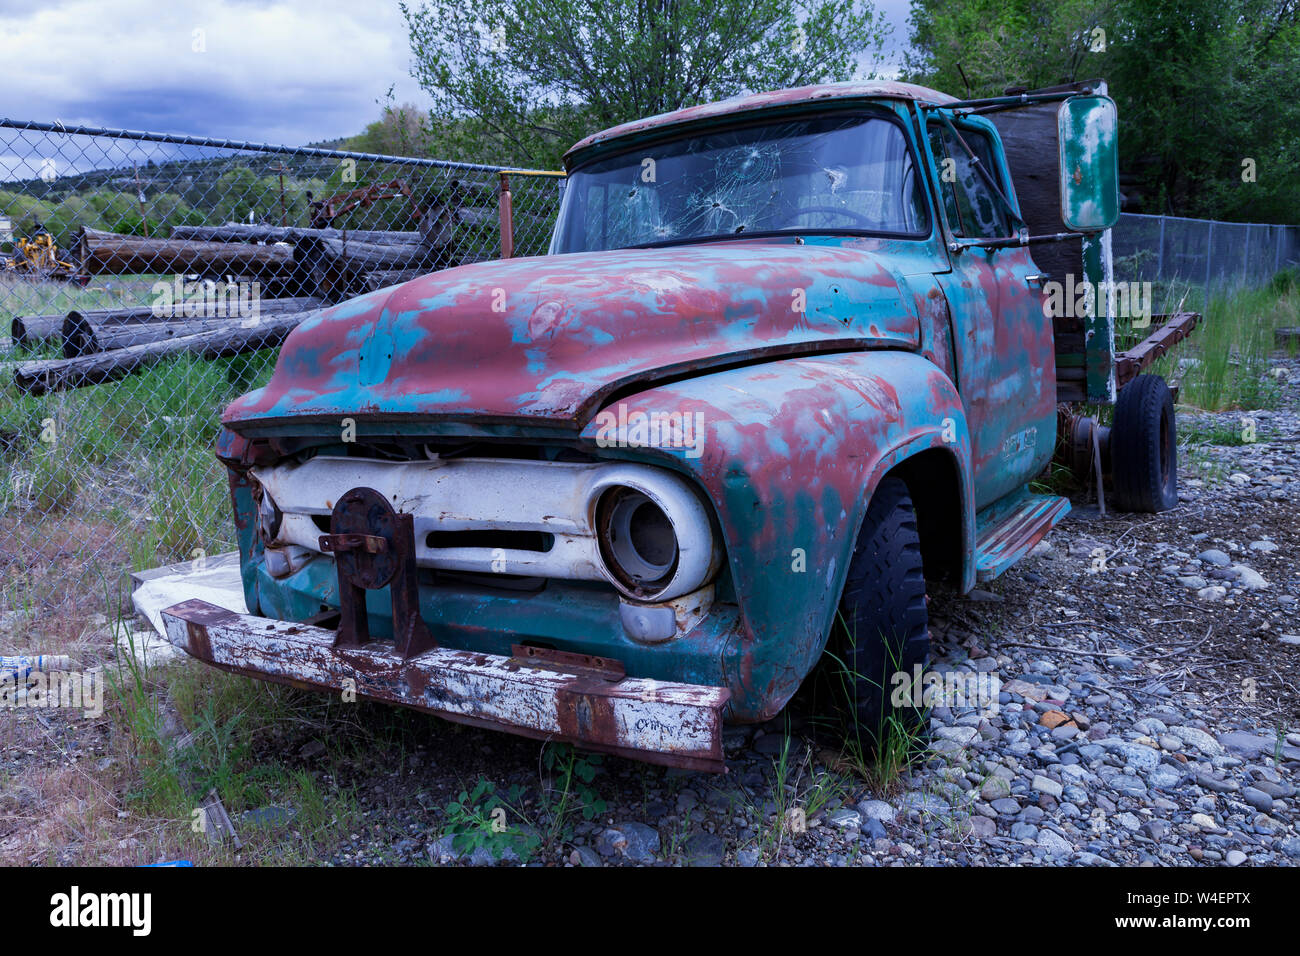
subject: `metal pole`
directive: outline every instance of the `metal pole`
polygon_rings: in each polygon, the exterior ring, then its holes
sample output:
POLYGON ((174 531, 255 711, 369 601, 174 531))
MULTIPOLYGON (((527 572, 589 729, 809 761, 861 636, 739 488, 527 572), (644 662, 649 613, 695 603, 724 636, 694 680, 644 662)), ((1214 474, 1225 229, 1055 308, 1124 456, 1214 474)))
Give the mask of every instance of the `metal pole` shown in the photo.
POLYGON ((1164 255, 1165 227, 1166 217, 1162 215, 1160 218, 1159 227, 1158 263, 1157 270, 1156 281, 1163 281, 1164 277, 1163 273, 1164 255))
POLYGON ((1214 227, 1215 223, 1212 219, 1209 224, 1209 231, 1206 250, 1205 291, 1205 306, 1204 310, 1207 314, 1210 298, 1211 265, 1213 250, 1213 245, 1214 227))
POLYGON ((499 218, 500 230, 501 258, 508 259, 513 256, 513 223, 512 200, 509 176, 506 172, 499 172, 499 218))

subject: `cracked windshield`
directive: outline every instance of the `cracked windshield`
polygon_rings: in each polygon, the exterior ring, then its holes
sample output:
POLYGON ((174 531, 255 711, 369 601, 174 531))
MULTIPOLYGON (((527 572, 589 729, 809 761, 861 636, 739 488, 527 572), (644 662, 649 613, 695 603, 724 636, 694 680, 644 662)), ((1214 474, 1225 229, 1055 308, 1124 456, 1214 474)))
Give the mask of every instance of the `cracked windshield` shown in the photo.
POLYGON ((920 234, 928 232, 928 219, 902 128, 889 120, 858 115, 735 128, 672 141, 612 157, 575 171, 569 182, 554 252, 580 252, 774 232, 920 234))

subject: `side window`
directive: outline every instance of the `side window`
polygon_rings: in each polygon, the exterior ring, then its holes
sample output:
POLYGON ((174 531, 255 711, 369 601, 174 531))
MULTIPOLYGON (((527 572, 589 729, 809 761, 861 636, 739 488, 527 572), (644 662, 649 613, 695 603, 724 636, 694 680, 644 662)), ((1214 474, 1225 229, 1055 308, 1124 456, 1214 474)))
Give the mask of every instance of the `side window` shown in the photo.
MULTIPOLYGON (((976 167, 969 153, 945 126, 932 123, 929 128, 930 143, 938 168, 940 190, 947 217, 955 236, 974 239, 1003 238, 1013 234, 1012 225, 1003 204, 976 167)), ((985 133, 962 129, 962 139, 978 157, 985 170, 995 177, 1000 177, 991 142, 985 133)))

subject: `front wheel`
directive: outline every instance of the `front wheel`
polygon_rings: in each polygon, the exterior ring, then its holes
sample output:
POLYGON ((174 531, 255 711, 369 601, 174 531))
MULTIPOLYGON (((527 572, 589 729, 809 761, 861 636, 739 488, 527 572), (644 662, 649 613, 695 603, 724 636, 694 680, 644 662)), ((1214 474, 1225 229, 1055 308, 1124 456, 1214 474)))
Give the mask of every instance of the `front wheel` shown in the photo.
POLYGON ((1140 375, 1121 389, 1116 401, 1110 439, 1112 483, 1117 507, 1123 511, 1155 513, 1169 510, 1177 504, 1177 454, 1175 416, 1172 395, 1164 379, 1157 375, 1140 375))
POLYGON ((906 484, 898 478, 882 479, 868 507, 851 562, 839 608, 845 629, 841 650, 853 699, 853 717, 862 742, 877 754, 897 741, 909 741, 919 733, 924 723, 920 682, 912 683, 917 672, 927 664, 929 653, 928 614, 920 542, 915 511, 906 484))

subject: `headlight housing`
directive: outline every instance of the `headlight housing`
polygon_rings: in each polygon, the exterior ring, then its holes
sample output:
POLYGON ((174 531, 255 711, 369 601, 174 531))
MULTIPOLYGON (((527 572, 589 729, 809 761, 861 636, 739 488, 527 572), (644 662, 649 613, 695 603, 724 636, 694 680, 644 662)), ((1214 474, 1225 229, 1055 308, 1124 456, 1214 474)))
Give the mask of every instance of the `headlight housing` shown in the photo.
POLYGON ((692 592, 708 582, 721 561, 708 512, 679 478, 657 475, 650 481, 611 482, 594 489, 594 519, 599 549, 608 579, 626 596, 640 601, 661 602, 692 592))

